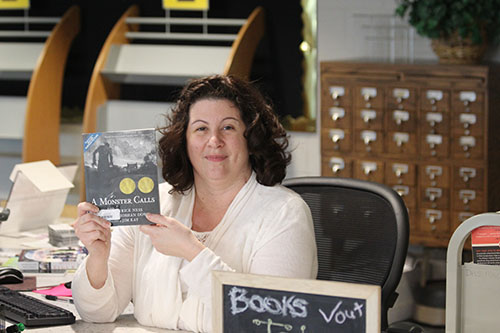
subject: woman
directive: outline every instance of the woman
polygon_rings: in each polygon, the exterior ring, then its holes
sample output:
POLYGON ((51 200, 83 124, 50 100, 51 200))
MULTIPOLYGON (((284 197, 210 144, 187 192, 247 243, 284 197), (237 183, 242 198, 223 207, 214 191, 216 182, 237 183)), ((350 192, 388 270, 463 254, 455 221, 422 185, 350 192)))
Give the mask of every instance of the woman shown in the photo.
POLYGON ((212 76, 192 81, 183 90, 166 128, 162 129, 163 136, 159 143, 160 156, 163 163, 162 173, 167 183, 160 184, 161 215, 148 214, 147 218, 156 225, 128 226, 115 228, 112 237, 109 222, 96 216, 98 208, 88 203, 79 203, 78 218, 74 224, 77 235, 89 251, 88 257, 76 273, 72 285, 76 307, 84 321, 107 322, 115 320, 132 299, 134 306, 134 315, 142 325, 202 332, 211 331, 211 271, 216 270, 305 278, 315 278, 317 271, 316 249, 310 212, 305 202, 296 194, 280 185, 290 158, 286 133, 262 95, 246 81, 229 76, 212 76))

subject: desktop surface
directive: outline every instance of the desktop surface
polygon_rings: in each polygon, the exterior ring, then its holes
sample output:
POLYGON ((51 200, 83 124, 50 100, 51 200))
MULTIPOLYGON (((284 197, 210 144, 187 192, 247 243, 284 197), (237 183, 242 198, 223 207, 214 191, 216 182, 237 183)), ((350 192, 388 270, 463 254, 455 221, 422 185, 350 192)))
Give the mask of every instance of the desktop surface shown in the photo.
MULTIPOLYGON (((46 327, 27 327, 25 332, 51 332, 58 333, 75 332, 86 333, 91 332, 96 333, 105 332, 107 333, 112 332, 116 333, 125 332, 157 332, 166 333, 170 332, 183 333, 188 333, 188 331, 171 330, 152 327, 143 326, 139 324, 133 315, 133 307, 131 304, 119 318, 114 323, 91 323, 83 321, 76 310, 74 304, 60 301, 47 301, 43 295, 31 292, 25 294, 41 299, 45 302, 54 302, 53 304, 70 311, 76 316, 76 322, 70 325, 62 325, 46 327)), ((12 251, 29 248, 36 248, 48 246, 46 234, 47 234, 47 227, 9 235, 2 235, 0 226, 0 259, 5 260, 10 256, 12 251), (2 259, 2 255, 7 256, 2 259)), ((73 273, 68 272, 66 273, 24 273, 25 277, 36 277, 36 286, 39 287, 59 284, 71 281, 73 273)), ((55 223, 70 223, 76 216, 76 206, 67 205, 63 211, 61 218, 55 223)))
MULTIPOLYGON (((26 292, 25 294, 39 299, 47 303, 52 304, 72 312, 77 319, 72 325, 63 325, 40 327, 26 327, 27 332, 55 332, 59 333, 74 332, 89 333, 87 332, 100 333, 105 333, 112 332, 116 333, 123 332, 151 332, 166 333, 170 332, 189 333, 189 331, 172 330, 153 327, 143 326, 139 324, 133 315, 133 308, 132 303, 127 307, 122 315, 118 317, 116 321, 111 323, 92 323, 83 321, 80 317, 74 305, 68 302, 62 301, 49 301, 44 299, 44 295, 32 292, 26 292)), ((72 279, 72 274, 58 274, 41 273, 32 275, 37 277, 37 286, 41 286, 52 285, 65 282, 72 279)), ((7 322, 8 325, 14 323, 7 322)))
MULTIPOLYGON (((57 326, 34 328, 28 328, 26 332, 49 332, 60 333, 73 332, 86 333, 90 332, 95 333, 107 333, 111 332, 116 333, 125 332, 129 333, 132 332, 136 333, 147 332, 151 332, 166 333, 170 332, 183 333, 189 333, 189 331, 170 330, 152 327, 142 326, 138 323, 133 314, 128 314, 119 316, 116 321, 112 323, 89 323, 79 319, 72 325, 57 326)), ((75 316, 77 315, 75 310, 75 316)))

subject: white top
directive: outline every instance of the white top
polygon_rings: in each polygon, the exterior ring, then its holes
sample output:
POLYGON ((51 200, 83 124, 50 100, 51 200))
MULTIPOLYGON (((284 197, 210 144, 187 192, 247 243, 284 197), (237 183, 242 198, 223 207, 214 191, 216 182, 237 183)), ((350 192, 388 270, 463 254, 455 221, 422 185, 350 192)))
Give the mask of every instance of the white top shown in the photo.
MULTIPOLYGON (((80 266, 73 280, 72 289, 75 305, 83 320, 97 322, 115 321, 132 299, 134 304, 134 315, 142 325, 174 329, 186 329, 197 332, 211 332, 211 270, 220 270, 300 278, 315 278, 317 273, 316 248, 311 214, 307 205, 298 194, 280 185, 269 187, 258 184, 254 173, 236 196, 221 221, 205 241, 206 248, 189 263, 183 265, 183 258, 163 255, 155 250, 148 236, 140 232, 137 226, 116 227, 113 231, 108 278, 104 286, 96 291, 90 284, 86 274, 85 263, 80 266), (188 290, 183 297, 183 290, 188 290)), ((195 194, 193 189, 184 195, 168 194, 171 185, 160 184, 161 214, 173 217, 190 227, 195 194)))

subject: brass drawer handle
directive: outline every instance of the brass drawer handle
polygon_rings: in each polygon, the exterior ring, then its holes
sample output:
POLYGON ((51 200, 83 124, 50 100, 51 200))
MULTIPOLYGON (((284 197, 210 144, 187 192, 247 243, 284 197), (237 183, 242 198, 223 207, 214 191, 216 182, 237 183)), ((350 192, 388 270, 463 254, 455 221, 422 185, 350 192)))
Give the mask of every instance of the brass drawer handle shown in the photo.
POLYGON ((463 167, 459 168, 459 174, 462 179, 467 183, 471 178, 475 178, 476 176, 476 169, 474 168, 463 167))
POLYGON ((403 175, 408 173, 409 168, 407 164, 393 164, 392 167, 392 169, 395 174, 398 178, 401 178, 403 175))
POLYGON ((345 163, 343 159, 342 158, 334 157, 332 158, 331 158, 329 163, 330 167, 331 168, 333 173, 336 174, 345 168, 345 163))
POLYGON ((377 170, 377 166, 376 162, 368 162, 364 161, 366 162, 361 162, 362 169, 365 175, 369 175, 369 174, 374 172, 377 170))
MULTIPOLYGON (((434 223, 442 218, 442 212, 438 210, 426 210, 426 217, 429 221, 430 224, 434 224, 434 223)), ((435 230, 435 229, 436 228, 432 229, 435 230)))
POLYGON ((476 199, 476 192, 473 190, 460 190, 459 193, 459 197, 463 202, 466 205, 471 201, 476 199))
POLYGON ((344 118, 345 114, 345 110, 346 109, 337 107, 333 107, 329 109, 329 113, 333 121, 336 121, 342 118, 344 118))
POLYGON ((333 86, 331 87, 330 88, 330 94, 333 100, 338 100, 339 98, 340 97, 345 95, 345 91, 344 87, 338 86, 333 86))

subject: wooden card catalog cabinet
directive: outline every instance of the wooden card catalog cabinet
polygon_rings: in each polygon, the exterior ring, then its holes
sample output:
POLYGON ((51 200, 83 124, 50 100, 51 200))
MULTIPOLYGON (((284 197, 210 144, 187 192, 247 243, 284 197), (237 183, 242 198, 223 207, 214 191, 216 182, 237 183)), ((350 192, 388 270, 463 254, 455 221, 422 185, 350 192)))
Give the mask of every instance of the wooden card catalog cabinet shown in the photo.
POLYGON ((488 211, 500 210, 499 196, 495 192, 500 192, 500 133, 499 110, 489 109, 488 100, 493 107, 496 95, 489 96, 488 91, 492 91, 488 76, 490 69, 484 66, 402 65, 377 63, 323 62, 321 66, 321 128, 322 176, 329 176, 358 178, 388 184, 402 196, 410 213, 411 243, 429 246, 446 247, 450 236, 459 224, 472 215, 488 211))

